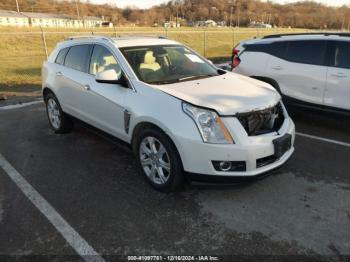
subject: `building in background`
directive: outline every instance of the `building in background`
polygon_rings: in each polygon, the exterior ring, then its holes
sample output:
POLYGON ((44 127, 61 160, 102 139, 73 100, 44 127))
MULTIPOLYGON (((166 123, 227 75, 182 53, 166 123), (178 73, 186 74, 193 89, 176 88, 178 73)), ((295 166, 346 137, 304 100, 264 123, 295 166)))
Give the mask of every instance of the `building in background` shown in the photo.
POLYGON ((109 27, 113 27, 113 25, 114 24, 110 23, 104 20, 104 17, 101 18, 89 16, 85 16, 83 20, 84 27, 101 27, 107 23, 109 27), (111 25, 109 24, 113 24, 112 25, 111 25))
POLYGON ((45 13, 41 13, 23 12, 19 13, 14 11, 0 10, 0 26, 15 26, 50 27, 86 28, 101 27, 106 22, 103 17, 101 18, 88 16, 81 19, 77 19, 73 17, 66 15, 45 13))
POLYGON ((4 10, 0 10, 0 26, 11 26, 28 27, 29 25, 29 21, 27 17, 20 13, 13 11, 4 10))
MULTIPOLYGON (((75 23, 73 21, 69 16, 54 14, 44 13, 40 13, 22 12, 22 14, 26 16, 29 20, 29 24, 34 27, 40 27, 38 26, 45 27, 74 27, 75 23)), ((75 27, 79 27, 79 23, 77 23, 75 27)))
POLYGON ((265 23, 261 22, 251 21, 248 26, 248 27, 253 28, 260 28, 271 29, 272 27, 272 25, 270 24, 265 23))
POLYGON ((163 26, 166 28, 180 28, 181 26, 182 25, 178 22, 174 21, 170 21, 168 22, 164 22, 163 26))

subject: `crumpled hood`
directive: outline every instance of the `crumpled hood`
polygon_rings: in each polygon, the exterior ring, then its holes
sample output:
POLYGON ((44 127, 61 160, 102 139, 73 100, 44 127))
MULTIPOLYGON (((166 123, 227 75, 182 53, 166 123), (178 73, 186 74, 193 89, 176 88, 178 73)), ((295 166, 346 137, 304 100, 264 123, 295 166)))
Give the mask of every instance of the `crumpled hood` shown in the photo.
POLYGON ((244 76, 230 72, 223 75, 209 78, 165 85, 153 85, 153 87, 158 89, 182 100, 198 106, 214 109, 221 115, 233 115, 237 113, 242 113, 265 109, 273 106, 277 104, 281 97, 273 87, 266 83, 244 76))

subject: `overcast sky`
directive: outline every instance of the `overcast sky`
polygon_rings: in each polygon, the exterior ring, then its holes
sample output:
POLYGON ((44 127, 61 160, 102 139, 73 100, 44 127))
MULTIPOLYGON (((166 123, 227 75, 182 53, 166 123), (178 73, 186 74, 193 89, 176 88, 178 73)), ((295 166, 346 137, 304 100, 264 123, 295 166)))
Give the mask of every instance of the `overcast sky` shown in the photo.
MULTIPOLYGON (((147 8, 161 3, 168 2, 165 0, 90 0, 91 2, 100 4, 103 3, 114 4, 112 5, 118 4, 116 5, 120 7, 131 6, 135 6, 141 8, 147 8)), ((315 2, 318 2, 334 6, 340 6, 344 4, 349 4, 350 6, 350 0, 315 0, 315 2)), ((299 0, 272 0, 273 2, 284 3, 286 3, 295 2, 299 0)))

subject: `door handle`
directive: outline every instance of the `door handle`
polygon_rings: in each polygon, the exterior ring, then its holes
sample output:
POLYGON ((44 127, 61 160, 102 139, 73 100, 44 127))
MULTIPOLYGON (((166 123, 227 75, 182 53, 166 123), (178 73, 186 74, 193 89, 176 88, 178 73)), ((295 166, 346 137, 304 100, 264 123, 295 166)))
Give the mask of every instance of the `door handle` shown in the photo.
POLYGON ((330 75, 332 75, 332 76, 340 78, 344 78, 347 76, 343 73, 335 73, 330 75))
POLYGON ((56 76, 61 77, 63 76, 62 72, 58 72, 57 71, 56 76))
POLYGON ((280 66, 275 66, 271 68, 274 70, 280 70, 284 69, 280 66))
POLYGON ((86 91, 92 90, 91 89, 89 85, 85 85, 84 88, 86 91))

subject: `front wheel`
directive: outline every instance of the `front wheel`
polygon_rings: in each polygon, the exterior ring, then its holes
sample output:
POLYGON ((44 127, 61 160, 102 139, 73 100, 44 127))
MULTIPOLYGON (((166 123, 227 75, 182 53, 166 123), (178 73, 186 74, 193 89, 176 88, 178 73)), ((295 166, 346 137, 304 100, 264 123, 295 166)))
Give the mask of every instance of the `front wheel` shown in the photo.
POLYGON ((157 129, 151 128, 147 128, 140 132, 135 142, 136 144, 136 151, 139 168, 150 184, 156 189, 163 192, 169 192, 179 190, 183 182, 183 173, 181 160, 174 145, 167 135, 157 129))

